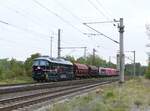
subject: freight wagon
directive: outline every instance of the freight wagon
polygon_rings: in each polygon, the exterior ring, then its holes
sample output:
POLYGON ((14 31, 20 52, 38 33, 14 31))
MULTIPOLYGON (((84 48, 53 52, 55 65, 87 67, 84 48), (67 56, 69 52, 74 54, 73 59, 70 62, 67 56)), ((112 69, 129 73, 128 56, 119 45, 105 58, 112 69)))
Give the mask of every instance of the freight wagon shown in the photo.
POLYGON ((114 76, 118 76, 118 71, 116 69, 110 68, 99 67, 99 75, 103 77, 114 76))
POLYGON ((86 65, 88 66, 88 70, 90 70, 88 72, 91 77, 98 77, 99 75, 99 68, 95 66, 90 65, 86 65))
POLYGON ((76 78, 85 78, 90 77, 89 72, 88 74, 89 69, 88 71, 88 66, 84 64, 75 63, 73 64, 74 74, 76 78))

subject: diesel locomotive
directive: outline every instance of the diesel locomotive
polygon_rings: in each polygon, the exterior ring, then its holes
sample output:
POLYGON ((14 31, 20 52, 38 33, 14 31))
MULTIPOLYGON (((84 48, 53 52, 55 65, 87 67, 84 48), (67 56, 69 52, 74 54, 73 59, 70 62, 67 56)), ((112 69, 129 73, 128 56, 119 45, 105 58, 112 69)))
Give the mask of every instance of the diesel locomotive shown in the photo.
POLYGON ((116 69, 110 68, 96 67, 96 66, 81 64, 77 63, 73 63, 67 60, 63 59, 52 58, 47 56, 42 56, 35 59, 34 59, 32 67, 32 78, 36 81, 53 81, 68 80, 79 79, 83 78, 98 77, 103 77, 108 76, 106 77, 113 76, 118 76, 118 71, 116 69))

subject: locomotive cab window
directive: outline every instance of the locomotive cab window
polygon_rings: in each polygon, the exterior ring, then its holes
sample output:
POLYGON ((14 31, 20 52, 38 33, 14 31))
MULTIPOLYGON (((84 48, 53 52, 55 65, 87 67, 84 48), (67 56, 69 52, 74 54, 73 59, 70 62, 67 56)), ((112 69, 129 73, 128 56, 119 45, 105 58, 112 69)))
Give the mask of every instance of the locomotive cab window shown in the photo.
POLYGON ((37 61, 33 61, 33 66, 38 66, 39 65, 39 61, 35 60, 37 61))
POLYGON ((49 66, 49 65, 48 61, 42 60, 36 60, 33 62, 33 66, 49 66))
POLYGON ((42 60, 40 62, 40 66, 49 66, 49 65, 48 61, 42 60))

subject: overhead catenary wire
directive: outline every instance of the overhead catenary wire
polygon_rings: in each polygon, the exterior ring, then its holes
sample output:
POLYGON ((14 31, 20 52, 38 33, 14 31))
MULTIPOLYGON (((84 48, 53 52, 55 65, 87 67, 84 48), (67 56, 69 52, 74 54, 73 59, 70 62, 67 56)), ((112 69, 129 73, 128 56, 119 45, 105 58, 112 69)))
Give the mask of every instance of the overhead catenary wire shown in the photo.
POLYGON ((10 40, 3 39, 5 38, 0 38, 0 40, 4 41, 15 44, 18 42, 10 40))
POLYGON ((96 0, 97 4, 102 8, 103 8, 103 9, 110 19, 111 20, 113 20, 113 22, 112 22, 115 27, 116 25, 117 24, 113 23, 114 21, 114 17, 113 19, 114 15, 113 17, 112 13, 109 13, 112 11, 109 11, 107 7, 107 10, 100 1, 101 0, 96 0))
MULTIPOLYGON (((60 2, 58 1, 60 0, 55 0, 56 3, 66 11, 76 19, 81 22, 83 21, 76 15, 70 11, 70 10, 63 6, 64 5, 60 2)), ((80 31, 82 34, 87 35, 87 34, 80 31)), ((115 21, 110 21, 113 22, 115 21)))
POLYGON ((133 62, 134 62, 134 60, 127 56, 125 56, 125 58, 133 62))
POLYGON ((48 39, 47 37, 49 37, 49 35, 46 35, 32 30, 21 27, 7 22, 2 20, 0 20, 0 23, 13 27, 24 31, 27 32, 29 32, 35 35, 35 34, 41 37, 42 35, 42 37, 46 37, 48 39))
POLYGON ((106 14, 101 11, 91 0, 88 0, 88 1, 91 5, 92 7, 96 9, 99 14, 103 16, 108 20, 110 19, 106 16, 106 14))
MULTIPOLYGON (((25 9, 25 10, 21 9, 23 12, 26 11, 26 13, 27 15, 30 15, 35 18, 34 19, 36 19, 38 22, 44 22, 44 24, 48 24, 49 26, 52 26, 53 28, 57 29, 54 25, 50 24, 50 22, 46 22, 45 20, 41 20, 41 18, 40 17, 34 14, 30 13, 30 11, 27 11, 27 9, 25 9)), ((33 4, 34 6, 32 8, 35 6, 35 4, 33 4)), ((53 32, 52 30, 51 30, 53 32)), ((34 3, 34 2, 33 2, 34 3)))
POLYGON ((4 21, 4 23, 5 23, 5 22, 4 21))
POLYGON ((83 23, 84 25, 91 29, 95 31, 101 35, 105 37, 118 44, 119 44, 119 42, 113 39, 99 31, 93 28, 85 23, 83 23))
MULTIPOLYGON (((67 20, 65 19, 60 15, 55 12, 44 5, 36 0, 31 0, 36 3, 34 4, 37 5, 44 9, 58 18, 63 22, 67 24, 67 25, 72 27, 72 28, 76 30, 80 33, 85 36, 85 34, 77 27, 67 20)), ((67 8, 63 6, 64 5, 60 2, 57 1, 59 0, 54 1, 59 4, 60 8, 61 6, 63 10, 64 9, 66 11, 73 17, 80 22, 81 25, 84 25, 82 23, 82 19, 79 18, 81 17, 79 17, 67 8)), ((62 41, 61 42, 62 44, 62 41)))
POLYGON ((65 56, 70 55, 75 52, 76 52, 76 49, 71 50, 69 53, 68 53, 63 56, 65 56))
POLYGON ((116 26, 116 24, 114 24, 114 19, 110 16, 110 14, 108 14, 108 11, 106 11, 106 9, 103 7, 103 5, 101 4, 99 0, 96 0, 97 3, 97 5, 94 4, 93 1, 89 0, 87 1, 102 15, 108 20, 103 22, 89 22, 88 24, 97 24, 97 23, 112 23, 114 26, 116 26), (105 13, 98 8, 97 5, 98 5, 105 10, 106 13, 105 13), (107 14, 106 14, 107 13, 107 14), (108 16, 107 15, 108 15, 108 16))
POLYGON ((58 1, 60 0, 55 0, 56 3, 63 9, 67 12, 73 17, 79 21, 81 21, 82 24, 82 22, 81 18, 80 18, 72 12, 70 11, 72 10, 70 10, 64 6, 61 2, 58 1))
MULTIPOLYGON (((118 44, 119 44, 119 42, 115 40, 101 32, 95 29, 88 25, 89 24, 102 23, 112 23, 115 21, 105 21, 103 22, 95 22, 83 23, 84 25, 91 29, 95 31, 99 34, 105 37, 118 44)), ((109 20, 109 18, 104 14, 106 13, 104 13, 90 0, 87 1, 98 11, 98 12, 109 20)), ((100 6, 100 1, 99 4, 100 6)), ((97 0, 97 2, 98 2, 98 1, 97 0)))
POLYGON ((113 19, 112 16, 108 11, 108 8, 106 11, 106 9, 103 5, 99 0, 96 0, 97 4, 105 10, 105 11, 109 17, 109 18, 113 19))
POLYGON ((114 21, 103 21, 101 22, 87 22, 87 24, 93 24, 106 23, 114 23, 114 21))
MULTIPOLYGON (((31 22, 40 27, 43 25, 44 27, 42 28, 44 28, 46 23, 46 26, 48 24, 54 28, 56 29, 56 28, 54 25, 53 27, 51 23, 50 25, 49 22, 44 21, 46 20, 41 20, 40 17, 32 13, 30 12, 32 11, 27 11, 27 9, 25 9, 18 7, 15 6, 15 8, 13 8, 8 5, 1 5, 2 7, 7 8, 7 9, 12 11, 19 15, 24 17, 31 21, 33 21, 31 22), (28 16, 31 15, 30 17, 28 16)), ((48 30, 52 32, 54 31, 52 29, 48 27, 48 30)), ((31 7, 33 8, 34 6, 31 7)), ((31 4, 33 5, 35 4, 31 4)))
POLYGON ((40 22, 36 22, 36 21, 32 19, 28 16, 26 14, 22 13, 19 11, 15 9, 11 8, 7 6, 8 7, 4 6, 6 8, 10 10, 23 17, 28 19, 33 23, 38 26, 41 27, 41 26, 40 22))
MULTIPOLYGON (((10 26, 16 28, 20 30, 27 31, 31 31, 34 35, 36 33, 37 36, 39 34, 30 30, 25 29, 15 25, 9 23, 4 21, 0 20, 0 23, 10 26)), ((23 43, 22 43, 11 40, 3 39, 5 38, 0 38, 0 40, 11 43, 12 44, 17 45, 15 44, 20 44, 21 47, 23 45, 21 44, 27 45, 23 43)), ((37 49, 41 48, 39 47, 37 47, 31 46, 37 49)), ((41 38, 42 36, 43 35, 39 35, 42 40, 43 39, 44 40, 43 38, 41 38)), ((37 38, 36 41, 33 42, 37 42, 37 38)), ((48 37, 47 39, 49 39, 48 37)), ((41 40, 40 39, 40 41, 41 41, 41 40)), ((39 42, 38 41, 38 43, 39 43, 39 42)), ((24 49, 24 46, 23 47, 24 49)))
POLYGON ((79 32, 83 34, 83 32, 75 26, 65 19, 50 9, 48 8, 44 5, 36 0, 32 0, 41 7, 46 10, 50 13, 54 15, 60 19, 60 20, 69 25, 73 28, 77 30, 79 32))
MULTIPOLYGON (((0 38, 1 41, 6 41, 4 42, 10 43, 14 45, 18 46, 19 43, 20 46, 19 47, 27 48, 26 47, 22 46, 24 43, 17 42, 15 41, 2 38, 0 38)), ((37 47, 33 46, 31 47, 34 48, 39 49, 41 47, 37 47)), ((31 48, 30 45, 29 48, 31 48)), ((12 48, 11 46, 10 48, 12 48)), ((28 46, 29 45, 27 45, 27 46, 28 46)), ((25 45, 26 45, 26 44, 25 44, 25 45)))
MULTIPOLYGON (((37 8, 37 3, 36 5, 34 1, 30 1, 29 4, 32 4, 31 9, 25 8, 27 9, 25 9, 21 7, 16 7, 15 5, 15 8, 13 8, 6 6, 11 9, 12 9, 18 13, 16 14, 19 14, 27 18, 33 22, 33 23, 37 25, 37 23, 40 27, 45 28, 46 26, 46 30, 51 31, 49 32, 54 32, 54 29, 55 31, 58 27, 57 28, 54 24, 50 23, 49 19, 51 18, 47 18, 45 20, 45 17, 43 16, 38 16, 35 12, 35 14, 32 13, 32 9, 37 8), (29 16, 31 17, 28 17, 29 16), (47 20, 48 19, 48 22, 47 20)), ((47 14, 46 16, 48 17, 47 14)))

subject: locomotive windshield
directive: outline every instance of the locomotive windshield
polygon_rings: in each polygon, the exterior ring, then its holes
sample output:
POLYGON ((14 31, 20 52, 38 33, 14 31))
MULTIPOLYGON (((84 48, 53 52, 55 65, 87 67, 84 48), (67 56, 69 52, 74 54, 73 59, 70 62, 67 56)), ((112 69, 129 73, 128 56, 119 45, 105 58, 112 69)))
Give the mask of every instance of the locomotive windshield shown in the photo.
POLYGON ((48 66, 49 65, 48 61, 44 60, 36 60, 34 61, 33 62, 33 66, 48 66))

